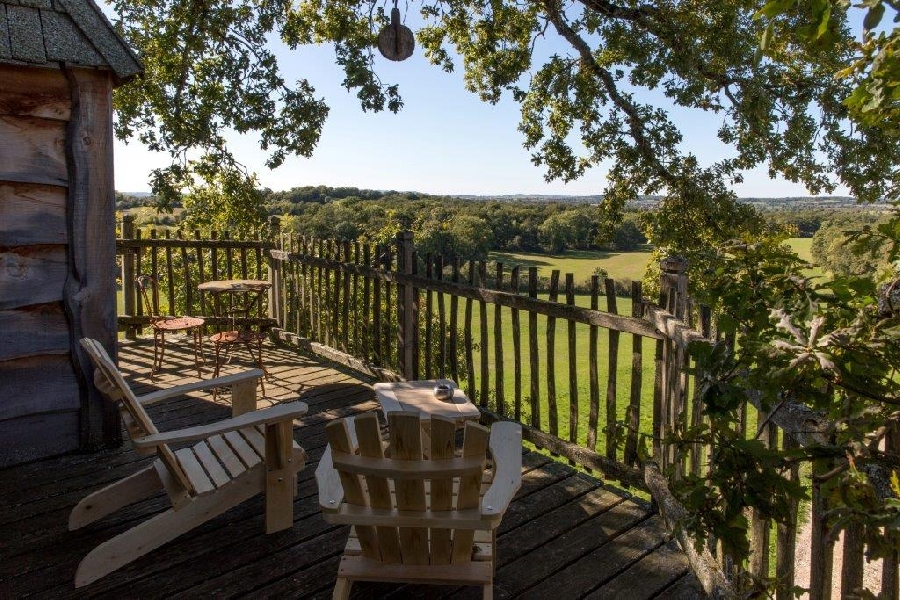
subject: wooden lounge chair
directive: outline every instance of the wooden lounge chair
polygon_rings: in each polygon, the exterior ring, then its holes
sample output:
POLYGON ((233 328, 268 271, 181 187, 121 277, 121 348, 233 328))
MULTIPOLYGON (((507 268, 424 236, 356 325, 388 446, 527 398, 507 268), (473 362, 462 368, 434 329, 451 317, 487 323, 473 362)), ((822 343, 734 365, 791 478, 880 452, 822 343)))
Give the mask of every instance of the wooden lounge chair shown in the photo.
POLYGON ((257 370, 175 387, 136 397, 100 343, 89 338, 80 341, 95 363, 95 383, 103 393, 120 404, 127 431, 137 452, 143 454, 156 453, 158 460, 134 474, 89 495, 74 508, 69 519, 69 530, 75 530, 164 489, 173 505, 170 509, 99 545, 82 560, 75 575, 75 587, 85 586, 265 490, 266 533, 273 533, 293 526, 293 502, 297 486, 296 474, 305 466, 305 452, 293 441, 293 420, 308 412, 307 404, 295 402, 246 413, 213 424, 160 433, 143 407, 154 402, 212 386, 231 387, 233 398, 245 407, 255 407, 256 382, 263 374, 257 370), (172 450, 168 444, 198 441, 195 446, 172 450))
POLYGON ((333 598, 347 598, 355 580, 483 586, 483 597, 492 598, 496 530, 507 507, 521 483, 522 450, 520 425, 508 422, 497 422, 490 431, 472 422, 466 423, 462 451, 457 453, 455 441, 456 426, 453 420, 431 416, 430 441, 423 454, 422 431, 418 412, 395 412, 388 414, 390 443, 385 449, 375 413, 330 423, 326 428, 329 445, 316 471, 320 503, 326 522, 353 525, 341 562, 333 598), (493 465, 486 469, 488 445, 493 465))

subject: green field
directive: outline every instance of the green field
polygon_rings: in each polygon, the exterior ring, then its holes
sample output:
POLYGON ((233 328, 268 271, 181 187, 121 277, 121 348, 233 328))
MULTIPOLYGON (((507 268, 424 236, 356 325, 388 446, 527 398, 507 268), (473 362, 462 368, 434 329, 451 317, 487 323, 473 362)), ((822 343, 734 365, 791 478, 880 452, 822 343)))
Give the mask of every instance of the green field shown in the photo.
POLYGON ((507 265, 507 271, 510 266, 517 265, 524 267, 537 266, 539 276, 549 277, 553 269, 560 270, 562 274, 572 273, 576 284, 582 284, 590 279, 597 267, 605 269, 609 277, 619 280, 641 280, 651 255, 649 246, 644 251, 632 252, 569 251, 562 255, 498 252, 490 252, 489 257, 491 262, 499 261, 507 265))
POLYGON ((797 253, 800 258, 811 263, 813 262, 811 252, 811 248, 812 238, 789 238, 787 243, 795 253, 797 253))

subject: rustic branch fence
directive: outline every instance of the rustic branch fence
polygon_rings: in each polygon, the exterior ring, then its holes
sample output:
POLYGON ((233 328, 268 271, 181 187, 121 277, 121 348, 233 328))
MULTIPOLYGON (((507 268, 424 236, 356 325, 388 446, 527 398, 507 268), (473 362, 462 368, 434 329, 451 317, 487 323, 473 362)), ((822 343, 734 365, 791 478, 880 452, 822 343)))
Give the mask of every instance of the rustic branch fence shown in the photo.
MULTIPOLYGON (((640 282, 633 282, 630 298, 616 297, 614 280, 592 277, 588 294, 576 294, 573 277, 553 271, 545 297, 539 297, 537 268, 418 255, 408 231, 387 245, 303 238, 278 232, 276 220, 266 238, 234 239, 228 232, 202 239, 196 232, 189 240, 166 233, 143 236, 126 220, 116 247, 121 259, 124 315, 119 316, 120 326, 130 338, 150 319, 130 283, 139 272, 151 274, 162 283, 153 307, 161 313, 202 315, 206 312, 196 284, 212 279, 255 278, 271 281, 267 317, 256 321, 271 327, 275 338, 381 379, 452 377, 481 408, 486 420, 512 419, 523 423, 523 438, 578 465, 651 493, 673 530, 684 511, 671 496, 663 473, 703 476, 711 449, 696 446, 682 452, 665 440, 671 433, 702 422, 702 404, 696 391, 703 374, 691 368, 690 344, 714 342, 713 319, 708 310, 690 307, 685 263, 676 259, 663 261, 658 304, 643 297, 640 282)), ((711 542, 700 552, 682 531, 679 535, 694 569, 707 591, 723 597, 733 594, 732 583, 737 576, 777 577, 787 591, 795 582, 799 506, 793 505, 791 523, 777 525, 751 513, 752 553, 748 564, 736 564, 722 546, 711 542)), ((773 448, 826 442, 831 428, 820 416, 799 405, 783 405, 765 414, 750 395, 739 427, 745 436, 757 437, 773 448)), ((817 485, 807 482, 811 492, 809 518, 812 525, 809 586, 812 598, 830 598, 835 541, 828 537, 827 506, 817 485)), ((860 535, 846 534, 842 550, 841 590, 853 590, 862 586, 864 550, 860 535)), ((883 565, 882 596, 897 599, 897 556, 883 565)), ((826 458, 813 467, 816 473, 831 469, 826 458)), ((789 477, 802 482, 800 472, 795 466, 789 477)), ((792 597, 784 590, 777 598, 792 597)), ((896 449, 896 436, 888 441, 896 449)))

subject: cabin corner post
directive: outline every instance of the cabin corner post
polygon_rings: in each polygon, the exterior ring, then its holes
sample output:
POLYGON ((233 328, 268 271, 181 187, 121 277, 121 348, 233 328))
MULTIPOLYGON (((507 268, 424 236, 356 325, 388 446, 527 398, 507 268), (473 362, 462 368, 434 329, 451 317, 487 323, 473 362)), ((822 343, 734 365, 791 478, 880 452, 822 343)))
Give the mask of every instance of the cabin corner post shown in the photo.
POLYGON ((81 450, 91 450, 121 445, 120 417, 114 403, 105 398, 93 383, 91 360, 78 343, 82 337, 97 339, 112 357, 116 358, 115 219, 115 198, 113 178, 112 79, 109 72, 74 68, 63 68, 71 96, 71 118, 66 128, 65 151, 69 185, 67 196, 66 224, 69 236, 67 251, 68 272, 64 286, 63 305, 69 322, 71 354, 81 397, 80 424, 81 450))
MULTIPOLYGON (((417 292, 411 283, 403 283, 398 286, 397 303, 399 359, 401 373, 406 380, 414 380, 416 373, 415 355, 418 344, 418 327, 414 297, 417 292)), ((413 233, 409 231, 402 231, 397 234, 396 240, 397 244, 398 270, 403 276, 412 276, 414 271, 414 252, 413 233)))

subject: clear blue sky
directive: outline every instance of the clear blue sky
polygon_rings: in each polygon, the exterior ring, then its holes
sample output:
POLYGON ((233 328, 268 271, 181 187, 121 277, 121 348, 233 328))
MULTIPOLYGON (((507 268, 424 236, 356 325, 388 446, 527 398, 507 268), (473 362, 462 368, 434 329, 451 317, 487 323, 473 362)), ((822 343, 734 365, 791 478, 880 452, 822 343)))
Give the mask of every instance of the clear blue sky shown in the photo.
MULTIPOLYGON (((234 134, 230 139, 237 158, 258 174, 261 184, 277 190, 306 185, 352 186, 374 189, 390 189, 441 194, 599 194, 604 188, 608 164, 597 167, 577 181, 545 183, 542 169, 533 165, 517 130, 519 119, 518 105, 507 95, 498 105, 488 105, 463 89, 461 68, 450 74, 428 64, 418 47, 412 58, 396 64, 376 54, 377 67, 383 82, 398 83, 406 106, 398 113, 363 113, 355 96, 341 87, 342 73, 335 64, 333 49, 327 46, 305 47, 295 52, 278 45, 275 49, 287 82, 306 77, 316 89, 317 96, 325 98, 331 110, 316 151, 311 158, 289 157, 281 167, 271 172, 264 166, 265 154, 259 150, 256 136, 234 134)), ((664 103, 684 134, 683 146, 707 165, 730 151, 715 138, 721 116, 673 108, 664 103)), ((152 168, 167 164, 167 156, 150 153, 138 143, 115 142, 116 189, 127 192, 148 191, 147 175, 152 168)), ((780 180, 770 180, 764 169, 745 174, 745 182, 733 189, 741 196, 807 196, 805 187, 780 180)), ((550 42, 537 53, 566 52, 566 48, 550 42)), ((662 96, 638 97, 644 100, 658 100, 662 96)))

